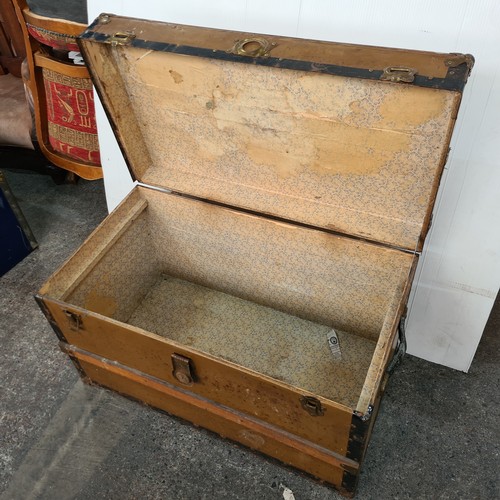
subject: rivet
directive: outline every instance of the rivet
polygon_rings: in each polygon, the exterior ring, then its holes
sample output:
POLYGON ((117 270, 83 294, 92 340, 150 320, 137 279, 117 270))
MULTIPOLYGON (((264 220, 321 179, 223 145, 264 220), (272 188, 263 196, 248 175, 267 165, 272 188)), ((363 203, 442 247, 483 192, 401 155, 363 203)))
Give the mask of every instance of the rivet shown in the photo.
POLYGON ((99 20, 100 24, 107 24, 109 23, 111 19, 109 15, 107 14, 102 14, 99 16, 99 20))

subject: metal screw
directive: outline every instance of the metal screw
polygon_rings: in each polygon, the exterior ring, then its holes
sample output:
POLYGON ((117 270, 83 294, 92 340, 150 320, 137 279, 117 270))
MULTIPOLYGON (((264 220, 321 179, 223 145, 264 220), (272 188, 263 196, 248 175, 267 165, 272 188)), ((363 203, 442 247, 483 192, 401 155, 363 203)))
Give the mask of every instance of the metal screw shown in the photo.
POLYGON ((190 384, 192 381, 190 377, 186 374, 180 371, 176 371, 174 374, 175 378, 180 382, 184 384, 190 384))

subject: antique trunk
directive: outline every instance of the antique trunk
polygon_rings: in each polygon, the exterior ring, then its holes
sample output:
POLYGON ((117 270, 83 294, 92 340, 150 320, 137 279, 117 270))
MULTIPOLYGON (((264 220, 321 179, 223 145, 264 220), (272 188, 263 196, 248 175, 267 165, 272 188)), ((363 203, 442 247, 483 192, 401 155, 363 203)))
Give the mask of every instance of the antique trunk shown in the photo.
POLYGON ((84 378, 181 417, 325 480, 347 495, 353 493, 385 383, 399 345, 401 324, 418 257, 428 226, 463 88, 473 62, 470 55, 440 54, 264 36, 138 20, 102 14, 80 38, 82 51, 137 186, 43 287, 37 299, 67 352, 84 378))

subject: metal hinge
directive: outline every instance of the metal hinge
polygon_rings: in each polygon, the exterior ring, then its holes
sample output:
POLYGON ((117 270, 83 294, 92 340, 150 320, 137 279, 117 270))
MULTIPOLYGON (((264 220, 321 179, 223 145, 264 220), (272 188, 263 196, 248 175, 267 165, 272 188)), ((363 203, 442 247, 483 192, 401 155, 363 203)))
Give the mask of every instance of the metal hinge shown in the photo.
POLYGON ((413 68, 401 66, 391 66, 384 68, 382 75, 380 76, 380 80, 395 82, 413 83, 417 70, 413 68))
POLYGON ((398 329, 399 335, 399 344, 386 370, 388 374, 392 374, 397 365, 399 364, 406 353, 407 346, 406 337, 405 324, 406 320, 406 316, 402 316, 400 320, 398 329))

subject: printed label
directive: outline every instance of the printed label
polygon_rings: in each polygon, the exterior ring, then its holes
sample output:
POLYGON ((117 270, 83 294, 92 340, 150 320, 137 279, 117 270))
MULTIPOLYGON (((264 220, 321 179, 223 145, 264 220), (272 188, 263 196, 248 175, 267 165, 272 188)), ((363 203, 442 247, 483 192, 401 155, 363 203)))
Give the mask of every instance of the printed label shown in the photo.
POLYGON ((327 336, 328 344, 333 356, 337 359, 341 359, 341 352, 339 340, 336 332, 333 329, 327 333, 327 336))

